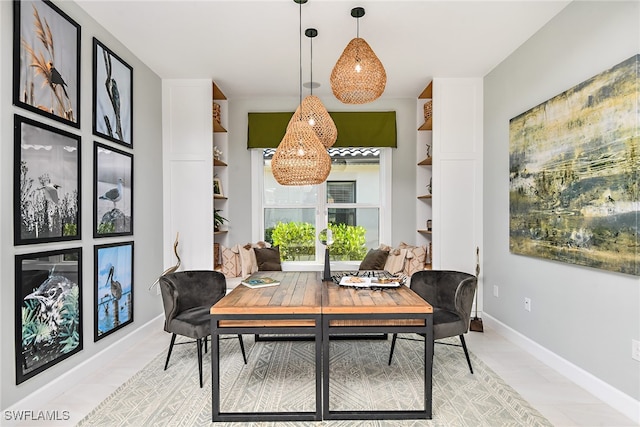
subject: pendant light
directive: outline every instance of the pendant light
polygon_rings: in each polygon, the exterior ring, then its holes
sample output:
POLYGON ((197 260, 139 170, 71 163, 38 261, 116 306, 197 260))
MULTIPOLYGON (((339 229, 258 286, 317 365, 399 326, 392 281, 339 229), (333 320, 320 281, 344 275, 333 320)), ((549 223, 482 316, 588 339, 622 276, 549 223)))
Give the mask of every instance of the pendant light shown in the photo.
POLYGON ((356 7, 351 10, 351 16, 357 19, 357 37, 350 41, 339 58, 332 71, 330 78, 332 90, 337 99, 346 104, 363 104, 371 102, 380 97, 384 91, 386 84, 386 72, 381 62, 366 41, 359 37, 359 20, 365 13, 364 7, 356 7))
MULTIPOLYGON (((331 166, 331 160, 327 151, 307 121, 303 120, 301 114, 299 119, 289 125, 283 139, 278 146, 271 161, 272 173, 277 182, 281 185, 310 185, 319 184, 325 181, 329 174, 331 166)), ((299 82, 300 106, 302 103, 302 34, 301 13, 302 5, 308 0, 293 0, 300 5, 300 18, 299 37, 300 73, 299 82)))
POLYGON ((326 149, 333 146, 337 138, 337 129, 333 120, 319 98, 313 95, 313 51, 312 44, 313 38, 318 35, 318 31, 314 28, 307 28, 305 34, 310 40, 310 55, 311 59, 310 70, 310 82, 311 94, 305 97, 302 101, 289 122, 289 126, 294 122, 300 120, 307 121, 318 137, 326 149))

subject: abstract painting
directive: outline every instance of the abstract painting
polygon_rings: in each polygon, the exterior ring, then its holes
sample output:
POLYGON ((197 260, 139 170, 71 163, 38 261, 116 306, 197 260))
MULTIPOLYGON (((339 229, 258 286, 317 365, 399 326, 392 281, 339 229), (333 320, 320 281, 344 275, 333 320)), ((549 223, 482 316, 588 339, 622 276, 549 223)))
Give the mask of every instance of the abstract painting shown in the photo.
POLYGON ((126 235, 133 235, 133 155, 106 145, 95 142, 94 149, 94 237, 102 237, 126 235))
POLYGON ((80 239, 80 175, 80 136, 16 115, 14 119, 14 243, 18 245, 80 239))
POLYGON ((94 318, 94 342, 133 322, 133 242, 125 242, 95 246, 95 251, 94 318))
POLYGON ((132 134, 133 94, 133 69, 119 57, 95 38, 93 38, 93 133, 109 140, 129 147, 133 146, 132 134))
POLYGON ((13 102, 17 106, 78 128, 80 123, 80 26, 51 2, 38 0, 34 1, 14 1, 14 66, 13 102))
POLYGON ((539 257, 633 275, 640 275, 639 244, 640 185, 639 181, 640 159, 640 85, 638 75, 640 55, 636 55, 589 79, 510 120, 510 249, 512 253, 539 257))
POLYGON ((82 328, 82 293, 81 248, 61 250, 19 255, 15 257, 16 297, 15 316, 16 384, 20 384, 83 349, 82 328))

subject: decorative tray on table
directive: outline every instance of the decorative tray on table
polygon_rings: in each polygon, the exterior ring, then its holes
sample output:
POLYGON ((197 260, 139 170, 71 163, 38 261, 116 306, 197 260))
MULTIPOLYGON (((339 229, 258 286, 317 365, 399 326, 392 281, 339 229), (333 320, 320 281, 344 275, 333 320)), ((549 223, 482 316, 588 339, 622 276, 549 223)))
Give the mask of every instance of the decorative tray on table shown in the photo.
POLYGON ((337 274, 332 277, 335 283, 341 286, 359 288, 371 288, 375 289, 390 288, 395 288, 401 286, 406 279, 402 277, 396 277, 385 271, 358 271, 356 272, 345 272, 337 274))

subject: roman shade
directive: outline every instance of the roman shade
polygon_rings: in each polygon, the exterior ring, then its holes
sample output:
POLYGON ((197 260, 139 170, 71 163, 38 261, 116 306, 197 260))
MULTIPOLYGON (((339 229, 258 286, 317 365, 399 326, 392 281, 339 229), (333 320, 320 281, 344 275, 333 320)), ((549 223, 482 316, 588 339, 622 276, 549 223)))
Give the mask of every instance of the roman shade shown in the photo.
MULTIPOLYGON (((396 112, 329 112, 338 130, 337 142, 332 147, 397 147, 396 112)), ((276 148, 284 136, 293 112, 255 112, 248 114, 248 133, 247 148, 276 148)))

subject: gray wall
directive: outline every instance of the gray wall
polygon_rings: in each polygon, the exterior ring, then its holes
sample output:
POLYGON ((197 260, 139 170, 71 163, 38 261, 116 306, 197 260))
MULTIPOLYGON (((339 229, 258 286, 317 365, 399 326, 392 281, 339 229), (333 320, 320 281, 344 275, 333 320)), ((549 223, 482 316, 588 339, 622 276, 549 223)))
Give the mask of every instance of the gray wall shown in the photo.
MULTIPOLYGON (((2 345, 0 352, 0 407, 4 409, 91 357, 162 313, 160 296, 146 290, 162 270, 162 191, 161 130, 161 79, 148 68, 73 2, 56 2, 57 6, 81 25, 81 130, 75 129, 12 106, 11 102, 12 72, 12 2, 0 1, 0 145, 0 284, 0 333, 2 345), (81 135, 82 199, 82 240, 60 244, 41 244, 17 248, 13 246, 13 117, 14 113, 81 135), (83 247, 83 315, 84 349, 53 367, 19 385, 15 386, 14 323, 14 255, 68 247, 83 247), (93 207, 92 203, 93 141, 100 139, 92 137, 92 39, 95 36, 134 68, 134 227, 134 235, 120 238, 92 239, 93 207), (93 338, 93 245, 98 244, 134 240, 134 323, 94 343, 93 338)), ((124 146, 113 145, 128 151, 124 146)))
MULTIPOLYGON (((391 210, 393 222, 392 229, 393 241, 384 243, 390 245, 396 245, 403 241, 412 244, 416 239, 415 199, 416 173, 416 148, 417 130, 416 119, 417 97, 422 89, 417 88, 415 99, 382 99, 369 104, 352 107, 346 106, 331 96, 322 96, 321 100, 329 111, 396 111, 397 134, 398 148, 393 150, 392 175, 392 201, 391 210)), ((234 227, 234 224, 251 224, 251 203, 250 153, 247 149, 247 112, 294 111, 299 103, 299 97, 261 98, 235 98, 226 93, 229 100, 229 124, 228 128, 229 156, 229 191, 230 199, 228 204, 229 214, 233 220, 229 225, 229 234, 227 238, 228 245, 243 244, 253 241, 250 227, 234 227), (237 195, 242 195, 244 203, 236 203, 237 195)), ((221 91, 225 90, 221 83, 221 91)))
POLYGON ((640 401, 640 363, 631 358, 631 339, 640 340, 640 281, 637 277, 512 254, 509 250, 509 173, 509 119, 640 52, 640 2, 573 2, 485 77, 484 96, 484 246, 484 312, 567 360, 635 399, 640 401), (524 297, 532 298, 532 311, 527 313, 523 307, 524 297), (499 298, 493 296, 493 285, 499 285, 499 298))

